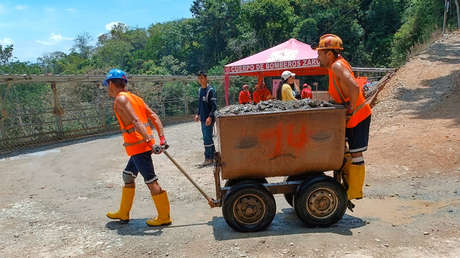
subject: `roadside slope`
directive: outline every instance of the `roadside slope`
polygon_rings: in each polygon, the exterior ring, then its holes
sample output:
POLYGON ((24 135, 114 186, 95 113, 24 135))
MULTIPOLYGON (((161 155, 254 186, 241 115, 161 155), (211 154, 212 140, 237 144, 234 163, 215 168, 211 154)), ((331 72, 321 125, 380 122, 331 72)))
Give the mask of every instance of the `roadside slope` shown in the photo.
POLYGON ((408 63, 399 69, 378 97, 377 104, 373 110, 373 118, 369 151, 366 158, 372 164, 379 166, 405 166, 405 170, 413 170, 418 174, 435 170, 456 171, 460 166, 460 47, 460 32, 456 32, 438 40, 424 51, 410 59, 408 63))

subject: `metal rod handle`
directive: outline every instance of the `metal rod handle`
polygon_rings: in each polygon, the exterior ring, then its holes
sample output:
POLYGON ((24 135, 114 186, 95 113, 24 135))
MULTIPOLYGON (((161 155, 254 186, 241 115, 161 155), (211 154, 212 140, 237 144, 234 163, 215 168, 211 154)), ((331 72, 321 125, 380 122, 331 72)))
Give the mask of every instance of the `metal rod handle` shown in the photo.
POLYGON ((214 200, 207 195, 195 182, 185 171, 175 160, 175 159, 171 157, 169 153, 165 150, 163 150, 163 152, 170 160, 182 173, 197 189, 205 198, 208 202, 211 207, 214 207, 214 200))

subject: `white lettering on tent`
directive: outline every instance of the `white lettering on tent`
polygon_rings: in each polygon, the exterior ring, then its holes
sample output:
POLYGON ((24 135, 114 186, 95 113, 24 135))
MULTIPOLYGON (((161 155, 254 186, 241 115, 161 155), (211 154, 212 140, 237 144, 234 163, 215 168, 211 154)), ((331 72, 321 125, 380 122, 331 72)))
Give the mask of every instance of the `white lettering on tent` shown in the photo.
POLYGON ((230 67, 225 67, 225 72, 229 74, 233 74, 253 72, 259 72, 277 70, 288 69, 292 69, 312 67, 318 67, 319 63, 318 59, 314 58, 312 59, 308 59, 288 61, 284 61, 265 63, 261 64, 245 65, 230 67))
POLYGON ((242 65, 244 66, 239 66, 231 67, 231 72, 233 73, 250 72, 255 70, 255 65, 242 65))

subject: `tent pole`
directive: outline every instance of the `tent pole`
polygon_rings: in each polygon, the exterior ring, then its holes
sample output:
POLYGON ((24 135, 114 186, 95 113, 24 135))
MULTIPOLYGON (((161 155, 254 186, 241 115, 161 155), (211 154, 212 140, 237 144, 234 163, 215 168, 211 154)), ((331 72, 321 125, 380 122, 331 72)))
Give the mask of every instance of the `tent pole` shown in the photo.
POLYGON ((226 73, 225 76, 225 102, 227 107, 229 104, 229 99, 228 101, 229 95, 229 74, 226 73))

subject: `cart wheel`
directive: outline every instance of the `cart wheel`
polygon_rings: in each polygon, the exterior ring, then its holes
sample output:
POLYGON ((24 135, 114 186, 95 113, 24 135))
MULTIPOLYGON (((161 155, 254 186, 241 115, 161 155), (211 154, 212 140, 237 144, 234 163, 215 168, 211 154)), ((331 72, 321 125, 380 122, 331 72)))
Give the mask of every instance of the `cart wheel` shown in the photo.
POLYGON ((267 227, 272 221, 276 212, 276 204, 272 194, 267 191, 266 189, 259 185, 246 185, 236 186, 229 192, 224 201, 222 210, 225 219, 229 226, 238 231, 243 232, 252 232, 261 230, 267 227))
POLYGON ((247 184, 261 184, 268 183, 268 182, 265 178, 251 179, 246 179, 242 178, 244 179, 230 179, 225 182, 225 187, 228 187, 236 185, 247 184))
MULTIPOLYGON (((303 180, 305 180, 309 178, 312 178, 319 175, 323 175, 323 173, 314 173, 316 174, 311 173, 306 175, 301 175, 287 176, 284 181, 285 182, 303 180)), ((294 193, 292 192, 290 193, 284 193, 284 197, 288 204, 292 207, 294 207, 293 201, 294 197, 294 193)))
POLYGON ((332 179, 328 179, 306 184, 300 187, 300 189, 296 194, 294 198, 294 207, 299 218, 308 226, 314 226, 327 227, 339 221, 343 216, 346 210, 347 199, 345 191, 341 185, 332 179))

